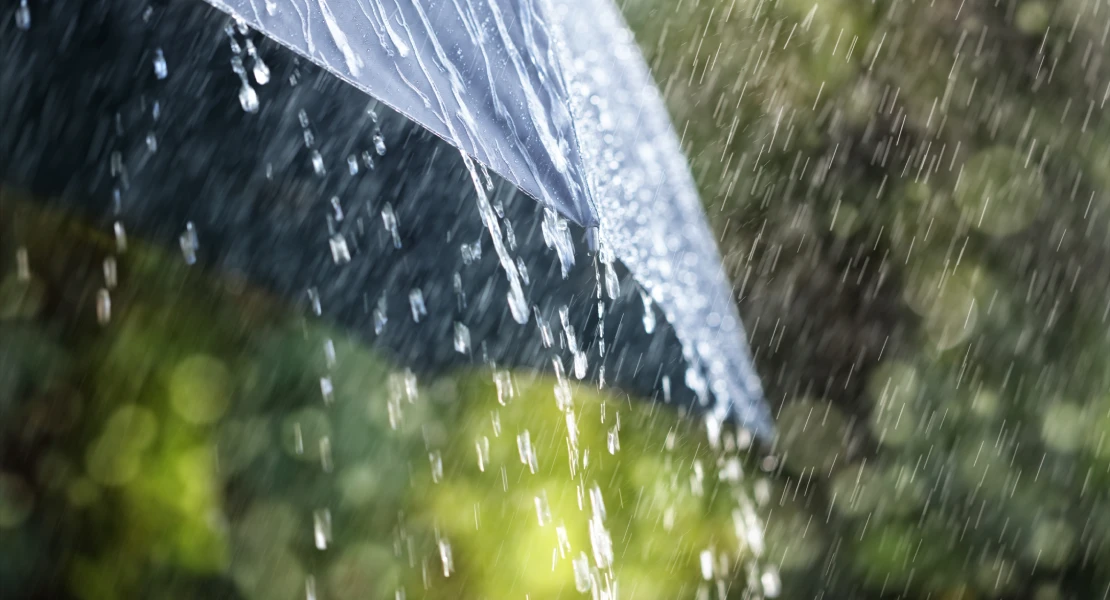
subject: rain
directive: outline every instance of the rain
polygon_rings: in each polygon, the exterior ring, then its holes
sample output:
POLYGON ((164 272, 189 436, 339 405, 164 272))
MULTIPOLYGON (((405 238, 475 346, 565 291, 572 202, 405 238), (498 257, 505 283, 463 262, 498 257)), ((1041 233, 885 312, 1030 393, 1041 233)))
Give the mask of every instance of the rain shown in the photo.
POLYGON ((181 1, 170 3, 10 0, 0 10, 0 589, 10 598, 446 599, 517 598, 1082 600, 1110 596, 1110 139, 1110 4, 1102 0, 457 0, 181 1))

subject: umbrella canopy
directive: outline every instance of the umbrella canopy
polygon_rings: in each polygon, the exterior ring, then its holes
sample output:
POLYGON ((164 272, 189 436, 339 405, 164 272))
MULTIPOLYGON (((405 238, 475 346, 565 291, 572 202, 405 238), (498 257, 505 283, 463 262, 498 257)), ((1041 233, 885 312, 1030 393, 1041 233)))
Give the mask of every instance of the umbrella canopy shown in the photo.
POLYGON ((214 0, 209 3, 237 17, 414 120, 508 178, 539 200, 581 225, 596 225, 597 217, 588 200, 582 161, 575 138, 568 93, 552 39, 538 4, 532 1, 514 2, 353 0, 298 3, 286 0, 214 0))
POLYGON ((766 433, 770 425, 723 272, 676 139, 645 67, 614 8, 604 2, 508 2, 391 6, 352 3, 218 5, 320 65, 311 64, 199 3, 178 3, 150 9, 112 0, 96 3, 54 3, 3 25, 26 30, 0 39, 0 105, 10 126, 0 133, 0 176, 119 229, 124 227, 181 248, 186 259, 241 274, 369 336, 401 360, 420 368, 438 368, 480 359, 500 364, 551 365, 550 330, 557 332, 570 371, 664 398, 691 398, 694 406, 766 433), (595 269, 561 217, 583 225, 602 224, 602 266, 595 269), (504 176, 479 175, 443 138, 504 176), (539 328, 502 326, 511 314, 517 322, 534 319, 539 328), (543 208, 518 200, 517 186, 540 200, 543 208), (595 290, 609 290, 608 320, 595 290))

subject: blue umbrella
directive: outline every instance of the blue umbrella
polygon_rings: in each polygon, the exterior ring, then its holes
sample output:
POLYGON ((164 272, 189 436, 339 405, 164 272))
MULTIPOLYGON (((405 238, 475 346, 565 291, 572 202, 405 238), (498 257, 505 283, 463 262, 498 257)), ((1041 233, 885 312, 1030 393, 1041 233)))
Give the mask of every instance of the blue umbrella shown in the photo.
POLYGON ((11 127, 0 135, 0 177, 54 196, 112 226, 122 224, 182 248, 188 259, 243 273, 281 294, 308 299, 310 306, 375 339, 402 361, 445 366, 479 358, 500 364, 551 365, 550 330, 560 331, 570 372, 691 405, 716 425, 732 419, 765 436, 772 427, 723 269, 689 172, 658 92, 618 12, 608 0, 455 0, 443 2, 232 0, 211 3, 237 19, 233 25, 200 3, 176 3, 154 9, 108 0, 90 5, 21 5, 0 38, 0 104, 11 127), (513 198, 518 188, 539 201, 540 213, 513 198), (252 32, 252 28, 314 63, 307 64, 252 32), (458 353, 460 330, 475 346, 458 353), (507 317, 541 328, 503 326, 507 317), (570 235, 576 225, 585 227, 585 242, 570 235), (595 288, 609 299, 598 313, 595 288), (497 312, 489 298, 509 298, 497 312), (597 263, 581 258, 598 249, 597 263), (91 191, 76 201, 74 188, 91 191))

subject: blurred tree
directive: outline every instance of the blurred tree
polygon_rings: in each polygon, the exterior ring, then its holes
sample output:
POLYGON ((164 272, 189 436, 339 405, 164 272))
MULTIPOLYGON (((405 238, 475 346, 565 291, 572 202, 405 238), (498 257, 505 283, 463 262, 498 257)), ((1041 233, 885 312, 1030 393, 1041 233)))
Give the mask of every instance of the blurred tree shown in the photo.
MULTIPOLYGON (((811 597, 818 591, 837 597, 1101 597, 1110 587, 1106 505, 1107 315, 1110 281, 1106 211, 1110 188, 1110 123, 1103 115, 1108 86, 1106 36, 1110 13, 1100 2, 1035 0, 846 2, 629 0, 622 6, 656 74, 683 138, 710 217, 720 236, 768 394, 778 403, 783 498, 798 492, 812 521, 828 522, 827 555, 805 550, 806 561, 783 558, 782 567, 796 574, 821 570, 821 578, 784 576, 787 597, 811 597)), ((786 505, 767 515, 772 527, 786 505)))

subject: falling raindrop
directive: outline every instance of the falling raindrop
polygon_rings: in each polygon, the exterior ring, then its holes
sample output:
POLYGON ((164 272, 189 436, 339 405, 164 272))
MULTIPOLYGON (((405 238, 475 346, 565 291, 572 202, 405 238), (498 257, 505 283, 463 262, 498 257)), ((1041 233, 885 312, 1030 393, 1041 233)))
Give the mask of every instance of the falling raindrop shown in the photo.
POLYGON ((521 463, 526 465, 531 473, 536 474, 538 467, 538 463, 535 451, 532 445, 531 440, 530 432, 526 430, 517 436, 517 447, 521 463))
POLYGON ((572 560, 575 585, 576 590, 581 593, 589 592, 592 586, 592 580, 590 576, 589 561, 587 555, 582 551, 580 555, 572 560))
POLYGON ((483 436, 475 443, 479 470, 484 473, 489 462, 490 458, 490 443, 488 437, 483 436))
POLYGON ((427 311, 422 291, 418 288, 415 288, 409 291, 409 302, 413 321, 419 323, 423 317, 427 315, 427 311))
POLYGON ((191 265, 195 264, 197 259, 196 254, 199 247, 198 239, 193 222, 186 222, 186 231, 179 236, 179 244, 183 254, 186 264, 191 265))
POLYGON ((329 239, 329 244, 334 262, 339 265, 346 264, 351 261, 351 255, 349 247, 345 238, 342 234, 336 234, 329 239))
POLYGON ((24 30, 29 30, 31 26, 31 12, 27 3, 27 0, 21 0, 15 14, 15 23, 18 28, 24 30))
POLYGON ((242 83, 240 91, 238 95, 241 107, 245 112, 250 113, 258 112, 259 106, 259 99, 257 94, 253 88, 244 80, 242 83))
POLYGON ((157 139, 154 133, 148 133, 145 139, 146 144, 149 151, 153 153, 157 151, 158 147, 157 139))
POLYGON ((429 460, 431 468, 432 479, 433 483, 439 483, 443 477, 443 463, 441 454, 437 451, 436 451, 429 454, 429 460))
POLYGON ((313 530, 315 547, 319 550, 326 550, 332 538, 332 520, 330 511, 328 509, 314 510, 313 517, 313 530))
POLYGON ((381 212, 381 216, 384 226, 391 236, 394 249, 400 249, 402 245, 399 233, 397 218, 391 203, 386 202, 381 212))
POLYGON ((321 176, 325 175, 326 171, 322 155, 316 150, 312 150, 311 155, 311 164, 316 175, 321 176))
POLYGON ((363 151, 360 155, 364 166, 369 169, 373 169, 375 165, 372 155, 369 151, 363 151))
POLYGON ((309 298, 313 314, 319 317, 322 313, 322 305, 318 290, 314 287, 306 289, 306 292, 309 298))
POLYGON ((525 324, 529 321, 530 313, 527 300, 524 295, 518 280, 511 282, 510 290, 507 295, 508 302, 513 319, 519 324, 525 324))
POLYGON ((121 222, 116 221, 113 226, 113 230, 115 238, 117 253, 124 253, 127 249, 127 236, 124 227, 121 222))
POLYGON ((455 322, 454 327, 454 347, 456 352, 463 354, 469 354, 471 345, 471 339, 470 332, 466 325, 460 322, 455 322))
POLYGON ((498 370, 493 373, 493 379, 497 395, 498 403, 503 406, 507 405, 509 400, 515 396, 516 392, 513 385, 511 373, 503 370, 498 370))
POLYGON ((299 422, 294 424, 293 428, 294 440, 294 452, 298 455, 304 455, 304 440, 302 427, 299 422))
POLYGON ((620 295, 620 282, 612 262, 604 262, 604 272, 605 290, 608 298, 615 299, 620 295))
POLYGON ((349 174, 353 176, 358 174, 359 170, 359 166, 357 158, 353 154, 348 156, 347 161, 348 166, 349 174))
POLYGON ((386 300, 384 295, 379 299, 373 313, 374 329, 375 335, 380 335, 388 321, 386 300))
POLYGON ((107 289, 102 288, 97 292, 96 312, 98 324, 105 325, 111 320, 111 300, 109 292, 107 289))
POLYGON ((258 85, 263 86, 269 82, 271 75, 270 70, 258 54, 257 50, 252 41, 248 39, 245 44, 247 53, 253 62, 252 73, 258 85))
POLYGON ((19 247, 16 252, 17 274, 17 278, 21 281, 29 281, 31 277, 28 251, 26 247, 19 247))
POLYGON ((643 304, 644 310, 643 321, 644 331, 648 334, 652 334, 656 327, 656 317, 653 308, 652 297, 645 291, 641 290, 640 294, 643 304))
POLYGON ((328 473, 332 472, 334 467, 333 464, 330 438, 324 436, 319 441, 319 453, 321 464, 321 468, 323 472, 328 473))
POLYGON ((380 131, 377 131, 373 134, 372 139, 375 150, 380 157, 386 153, 386 147, 385 143, 384 138, 380 131))
POLYGON ((322 377, 320 380, 320 384, 321 394, 325 405, 331 405, 334 401, 334 385, 330 377, 322 377))
POLYGON ((444 577, 449 577, 454 570, 452 548, 448 540, 441 538, 437 541, 444 577))
POLYGON ((541 493, 534 497, 534 502, 539 526, 543 527, 550 523, 552 518, 550 506, 548 502, 546 491, 541 491, 541 493))
POLYGON ((760 580, 763 590, 763 594, 768 598, 775 598, 779 596, 781 592, 781 580, 777 570, 772 566, 761 575, 760 580))
POLYGON ((103 262, 103 271, 105 286, 109 289, 113 289, 118 285, 117 262, 114 257, 107 257, 103 262))
POLYGON ((153 66, 154 74, 158 80, 164 80, 168 75, 168 66, 162 49, 160 47, 154 51, 153 66))

